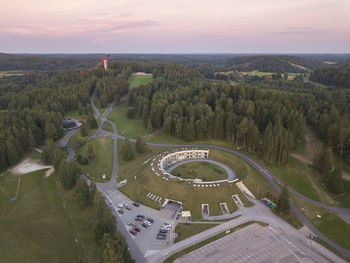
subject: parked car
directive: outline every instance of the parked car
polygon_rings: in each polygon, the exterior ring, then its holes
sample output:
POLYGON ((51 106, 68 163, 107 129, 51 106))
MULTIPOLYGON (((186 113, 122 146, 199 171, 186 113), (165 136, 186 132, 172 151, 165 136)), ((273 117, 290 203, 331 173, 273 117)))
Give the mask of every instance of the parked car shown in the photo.
POLYGON ((137 233, 134 229, 130 229, 129 231, 132 235, 136 236, 137 234, 137 233))
POLYGON ((139 227, 135 227, 134 230, 138 232, 142 231, 141 230, 139 227))
POLYGON ((139 207, 141 205, 139 203, 135 202, 132 204, 136 207, 139 207))
POLYGON ((120 209, 118 211, 119 214, 124 214, 124 211, 120 209))
POLYGON ((127 205, 127 204, 124 200, 124 202, 122 202, 122 204, 125 208, 127 205))
POLYGON ((153 225, 152 224, 152 223, 146 220, 143 222, 149 226, 153 225))
POLYGON ((125 206, 121 203, 119 204, 118 205, 119 208, 123 208, 125 206))
POLYGON ((133 222, 130 222, 126 225, 130 226, 134 226, 137 225, 133 222))
POLYGON ((150 226, 144 222, 143 224, 142 222, 142 226, 145 228, 148 228, 150 226))
POLYGON ((143 219, 145 219, 145 216, 140 214, 136 216, 143 219))
POLYGON ((165 232, 161 232, 159 231, 158 235, 161 235, 166 236, 168 234, 165 232))
POLYGON ((164 229, 161 228, 159 231, 159 233, 165 233, 170 232, 168 230, 164 229))
POLYGON ((153 224, 154 222, 155 221, 151 218, 146 219, 151 223, 153 224))
POLYGON ((125 207, 126 209, 130 211, 132 210, 132 207, 126 206, 125 207))
POLYGON ((158 235, 157 234, 157 239, 160 240, 165 240, 166 238, 166 236, 158 235))
POLYGON ((135 221, 143 221, 143 219, 139 217, 137 217, 136 216, 135 221))

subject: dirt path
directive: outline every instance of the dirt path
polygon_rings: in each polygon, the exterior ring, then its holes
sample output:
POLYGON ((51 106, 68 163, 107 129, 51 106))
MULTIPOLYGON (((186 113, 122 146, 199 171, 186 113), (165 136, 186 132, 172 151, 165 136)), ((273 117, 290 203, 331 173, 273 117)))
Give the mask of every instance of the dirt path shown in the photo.
POLYGON ((350 181, 350 174, 347 173, 343 171, 342 177, 344 177, 342 178, 348 181, 350 181))
POLYGON ((293 153, 292 156, 297 159, 304 163, 304 164, 311 165, 312 163, 313 162, 304 156, 300 154, 293 153))
POLYGON ((147 141, 159 134, 164 130, 162 129, 158 129, 160 130, 154 131, 154 132, 149 134, 145 136, 143 136, 144 140, 147 141))

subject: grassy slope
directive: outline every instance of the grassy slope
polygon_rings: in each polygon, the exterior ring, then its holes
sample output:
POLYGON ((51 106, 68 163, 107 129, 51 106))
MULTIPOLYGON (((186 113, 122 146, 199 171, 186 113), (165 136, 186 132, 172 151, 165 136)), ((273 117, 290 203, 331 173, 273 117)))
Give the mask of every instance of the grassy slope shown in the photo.
POLYGON ((172 174, 176 175, 182 178, 190 178, 194 179, 195 178, 202 179, 203 181, 222 180, 227 179, 227 175, 224 169, 214 164, 206 162, 195 162, 191 163, 183 164, 172 171, 172 174))
POLYGON ((175 243, 183 240, 194 235, 204 231, 215 226, 217 226, 217 224, 192 224, 180 223, 176 225, 175 231, 178 235, 175 240, 175 243))
POLYGON ((94 181, 100 182, 105 181, 108 181, 110 177, 112 172, 113 162, 113 140, 108 137, 103 137, 105 138, 100 138, 87 142, 84 146, 79 149, 78 153, 84 154, 87 148, 88 144, 92 144, 95 152, 96 157, 85 166, 81 165, 83 171, 86 176, 88 173, 88 177, 94 181), (102 178, 103 173, 106 175, 106 179, 104 180, 102 178))
POLYGON ((145 85, 152 81, 153 79, 153 78, 152 74, 140 75, 138 75, 134 73, 129 77, 128 81, 130 89, 139 87, 141 85, 145 85))
POLYGON ((108 118, 110 120, 116 124, 117 130, 120 135, 127 136, 132 138, 136 138, 138 136, 143 136, 147 135, 147 131, 144 126, 142 121, 143 120, 138 118, 136 119, 129 119, 126 117, 126 113, 127 107, 125 106, 121 106, 123 107, 119 107, 112 111, 108 118))
POLYGON ((19 200, 11 202, 8 200, 15 195, 18 177, 7 173, 0 176, 0 184, 6 193, 0 190, 0 249, 1 261, 6 262, 78 262, 78 251, 75 237, 79 239, 79 252, 81 259, 85 262, 96 262, 98 259, 98 248, 92 239, 92 223, 91 219, 95 213, 93 209, 89 208, 81 212, 69 201, 73 198, 71 193, 63 191, 57 182, 57 178, 53 175, 45 179, 43 171, 38 171, 22 176, 19 194, 19 200), (66 204, 66 209, 62 205, 66 204))

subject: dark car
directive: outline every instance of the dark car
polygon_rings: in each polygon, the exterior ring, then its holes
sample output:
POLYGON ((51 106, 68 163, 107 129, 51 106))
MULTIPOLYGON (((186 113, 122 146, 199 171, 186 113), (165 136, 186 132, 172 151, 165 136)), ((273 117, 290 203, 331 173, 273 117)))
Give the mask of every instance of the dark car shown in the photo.
POLYGON ((159 231, 158 235, 166 236, 167 234, 168 233, 160 232, 159 231))
POLYGON ((139 203, 135 202, 132 204, 136 207, 139 207, 141 205, 139 203))
POLYGON ((132 210, 132 207, 126 206, 125 207, 126 209, 130 211, 132 210))
POLYGON ((118 210, 119 215, 120 214, 124 214, 124 211, 122 210, 118 210))
POLYGON ((146 223, 142 223, 142 225, 144 228, 148 228, 149 227, 146 223))
POLYGON ((135 221, 143 221, 143 219, 139 217, 137 217, 136 216, 135 221))
POLYGON ((161 240, 165 240, 166 238, 166 236, 161 235, 157 235, 157 239, 161 240))
POLYGON ((166 233, 169 232, 165 229, 161 229, 160 228, 159 233, 166 233))
POLYGON ((142 231, 141 230, 139 227, 135 227, 134 230, 138 232, 142 231))
POLYGON ((151 223, 154 223, 154 220, 151 218, 146 219, 151 223))
POLYGON ((140 214, 136 216, 143 219, 145 219, 145 216, 140 214))
POLYGON ((130 229, 129 231, 132 235, 136 236, 137 234, 137 233, 134 229, 130 229))

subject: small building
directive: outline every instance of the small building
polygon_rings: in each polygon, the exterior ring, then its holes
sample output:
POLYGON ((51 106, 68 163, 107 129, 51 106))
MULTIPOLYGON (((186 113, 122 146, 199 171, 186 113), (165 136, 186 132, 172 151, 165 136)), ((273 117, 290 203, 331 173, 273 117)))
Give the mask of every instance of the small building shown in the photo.
POLYGON ((190 221, 191 221, 191 211, 181 211, 181 217, 190 221))
POLYGON ((63 122, 63 128, 67 129, 71 129, 76 127, 77 126, 75 121, 71 119, 64 119, 63 122))

